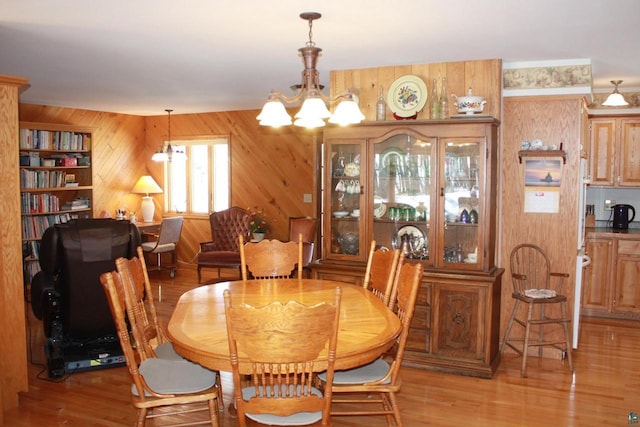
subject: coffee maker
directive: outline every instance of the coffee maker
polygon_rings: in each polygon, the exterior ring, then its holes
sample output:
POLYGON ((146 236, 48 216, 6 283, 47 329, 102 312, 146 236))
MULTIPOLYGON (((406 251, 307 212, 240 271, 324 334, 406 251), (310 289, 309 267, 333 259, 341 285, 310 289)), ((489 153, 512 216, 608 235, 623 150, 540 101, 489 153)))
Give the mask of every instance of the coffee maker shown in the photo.
POLYGON ((635 210, 633 206, 626 204, 620 204, 612 206, 613 212, 613 229, 621 230, 625 230, 629 228, 629 223, 632 222, 635 216, 635 210), (629 212, 631 212, 631 217, 629 217, 629 212))

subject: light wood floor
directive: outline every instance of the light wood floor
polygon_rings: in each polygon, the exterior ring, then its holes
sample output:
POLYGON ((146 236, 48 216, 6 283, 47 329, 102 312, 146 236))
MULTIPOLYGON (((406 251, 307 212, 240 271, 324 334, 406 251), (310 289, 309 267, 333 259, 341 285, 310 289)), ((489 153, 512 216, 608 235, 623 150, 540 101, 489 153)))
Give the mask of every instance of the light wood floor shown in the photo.
MULTIPOLYGON (((612 322, 604 324, 584 319, 581 325, 579 349, 574 352, 575 373, 571 376, 561 360, 529 358, 528 378, 522 379, 519 374, 520 360, 513 354, 506 354, 496 375, 491 380, 446 374, 417 369, 403 368, 403 386, 399 398, 405 426, 577 426, 627 426, 629 411, 640 413, 640 328, 638 323, 612 322)), ((30 391, 20 395, 20 408, 5 413, 5 426, 132 426, 135 420, 135 411, 130 402, 130 381, 127 370, 123 367, 72 374, 58 382, 48 381, 41 365, 31 364, 30 369, 30 391)), ((195 272, 181 268, 173 281, 167 272, 152 272, 151 276, 156 286, 160 285, 162 293, 159 309, 161 317, 168 319, 178 296, 196 283, 195 272)), ((334 427, 386 425, 383 417, 334 417, 334 427)), ((230 374, 222 373, 225 407, 229 403, 232 386, 230 374)), ((34 343, 42 339, 41 327, 30 315, 34 343)), ((235 426, 236 422, 226 410, 221 415, 221 427, 235 426)), ((32 348, 32 361, 43 362, 40 344, 32 348)))

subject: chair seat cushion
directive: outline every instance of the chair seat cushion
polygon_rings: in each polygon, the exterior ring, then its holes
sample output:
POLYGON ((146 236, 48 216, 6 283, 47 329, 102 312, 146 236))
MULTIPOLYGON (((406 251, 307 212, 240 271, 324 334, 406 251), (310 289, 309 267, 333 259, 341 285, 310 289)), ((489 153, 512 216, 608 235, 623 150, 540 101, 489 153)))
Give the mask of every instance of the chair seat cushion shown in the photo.
POLYGON ((144 252, 150 252, 157 253, 170 252, 176 249, 176 243, 169 243, 156 246, 156 242, 143 242, 141 245, 144 252))
MULTIPOLYGON (((381 379, 386 375, 390 368, 390 365, 385 361, 381 359, 378 359, 373 362, 363 366, 348 370, 334 371, 334 377, 333 384, 336 385, 342 384, 343 385, 360 384, 377 381, 381 379)), ((317 376, 323 381, 326 381, 326 373, 322 373, 317 376)), ((391 378, 389 378, 383 382, 386 384, 390 383, 391 378)))
MULTIPOLYGON (((157 358, 151 358, 143 361, 139 366, 139 370, 149 387, 154 391, 161 394, 186 394, 200 392, 208 389, 214 386, 216 381, 216 373, 205 368, 199 365, 185 360, 183 361, 166 360, 157 358)), ((137 396, 139 395, 135 385, 132 385, 132 393, 137 396)))
POLYGON ((187 361, 183 357, 176 352, 171 342, 166 342, 157 346, 154 350, 155 354, 156 354, 157 358, 166 360, 183 361, 187 361))
MULTIPOLYGON (((246 413, 247 418, 249 418, 261 424, 285 426, 289 426, 306 425, 316 423, 322 419, 322 411, 315 412, 301 412, 286 416, 281 416, 270 414, 254 414, 246 413)), ((242 398, 247 401, 256 396, 255 387, 247 387, 242 389, 242 398)), ((322 396, 322 392, 316 388, 312 388, 312 393, 318 396, 322 396)), ((262 391, 262 387, 258 388, 262 391)))
POLYGON ((200 252, 198 255, 198 264, 240 264, 240 256, 239 252, 227 251, 212 251, 208 252, 200 252))

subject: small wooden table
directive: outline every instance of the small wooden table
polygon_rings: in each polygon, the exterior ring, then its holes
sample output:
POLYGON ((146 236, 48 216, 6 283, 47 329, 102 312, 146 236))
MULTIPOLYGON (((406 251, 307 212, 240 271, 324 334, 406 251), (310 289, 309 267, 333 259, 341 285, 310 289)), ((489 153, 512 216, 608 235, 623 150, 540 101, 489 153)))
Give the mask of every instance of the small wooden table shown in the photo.
MULTIPOLYGON (((342 288, 341 312, 335 365, 335 369, 347 369, 362 365, 374 360, 391 347, 401 330, 401 323, 397 316, 370 292, 362 287, 341 282, 315 279, 267 279, 265 280, 231 281, 202 286, 191 290, 181 296, 168 323, 167 332, 177 352, 186 358, 213 370, 231 372, 223 293, 226 288, 230 290, 233 304, 246 303, 255 306, 261 306, 276 301, 286 302, 292 300, 311 305, 324 301, 333 302, 336 286, 342 288)), ((244 357, 240 352, 239 356, 241 363, 244 357)))

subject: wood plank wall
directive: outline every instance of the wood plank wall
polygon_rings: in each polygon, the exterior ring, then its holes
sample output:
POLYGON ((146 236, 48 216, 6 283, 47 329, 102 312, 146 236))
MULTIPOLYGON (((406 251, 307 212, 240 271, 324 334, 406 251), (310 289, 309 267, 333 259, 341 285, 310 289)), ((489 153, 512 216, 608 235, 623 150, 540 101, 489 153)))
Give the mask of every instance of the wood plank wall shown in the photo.
POLYGON ((18 129, 18 96, 20 88, 28 83, 27 79, 16 77, 0 75, 0 145, 4 153, 0 158, 0 174, 2 185, 0 185, 0 216, 1 220, 0 233, 0 304, 0 344, 0 406, 0 425, 2 425, 5 411, 18 405, 18 392, 28 390, 28 383, 26 359, 26 335, 23 296, 23 278, 21 244, 20 189, 18 157, 19 152, 18 129))
MULTIPOLYGON (((450 95, 465 96, 470 86, 474 95, 485 97, 486 103, 483 113, 501 119, 501 89, 502 61, 498 59, 395 66, 360 69, 330 71, 330 86, 332 97, 349 89, 358 95, 361 109, 367 120, 372 122, 376 118, 376 105, 381 87, 386 100, 389 87, 396 79, 404 75, 414 75, 419 77, 426 83, 430 98, 433 85, 433 78, 437 80, 438 93, 440 93, 442 78, 447 77, 447 92, 449 100, 449 113, 456 115, 457 111, 453 104, 454 100, 450 95)), ((430 99, 428 99, 426 107, 418 114, 417 119, 430 119, 430 99)), ((393 112, 387 107, 387 120, 393 120, 393 112)))
POLYGON ((587 119, 582 98, 575 96, 533 97, 504 98, 503 138, 501 168, 501 210, 499 228, 500 265, 506 269, 503 282, 501 336, 503 336, 507 318, 513 307, 511 295, 513 289, 510 279, 509 258, 511 250, 520 243, 532 243, 542 247, 548 253, 553 271, 568 273, 570 277, 564 283, 563 292, 568 296, 571 313, 574 305, 575 273, 577 250, 577 229, 579 169, 585 123, 587 119), (522 140, 541 139, 546 145, 562 143, 568 159, 562 169, 559 213, 524 213, 524 164, 519 164, 518 155, 522 140))
MULTIPOLYGON (((251 206, 263 206, 272 222, 272 229, 268 238, 288 239, 288 218, 296 216, 316 216, 316 144, 317 134, 306 130, 292 127, 275 130, 259 126, 256 119, 258 111, 249 110, 221 113, 171 114, 171 138, 175 140, 207 136, 228 136, 231 143, 231 204, 245 208, 251 206), (313 194, 314 203, 303 203, 303 194, 313 194)), ((131 194, 130 190, 141 175, 150 174, 164 188, 163 164, 151 161, 152 154, 168 139, 168 121, 166 115, 145 117, 60 107, 20 104, 20 120, 94 127, 93 156, 94 190, 94 216, 107 212, 113 217, 117 208, 126 207, 131 210, 139 211, 141 195, 131 194)), ((211 239, 208 216, 202 215, 186 217, 178 257, 181 263, 192 263, 199 248, 199 242, 211 239)), ((161 219, 164 201, 161 194, 153 196, 156 207, 156 219, 161 219)))

